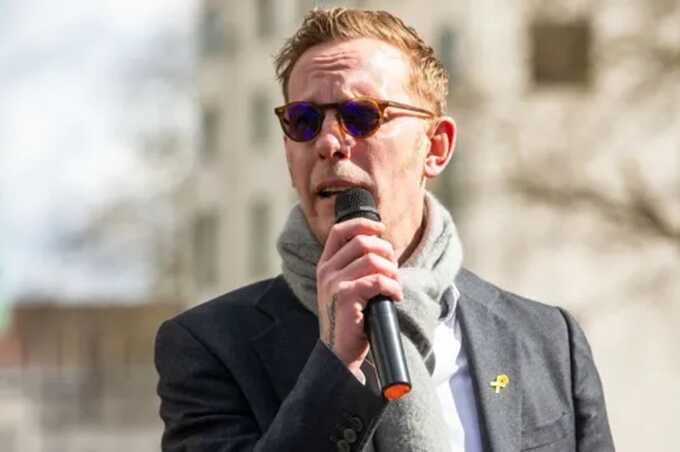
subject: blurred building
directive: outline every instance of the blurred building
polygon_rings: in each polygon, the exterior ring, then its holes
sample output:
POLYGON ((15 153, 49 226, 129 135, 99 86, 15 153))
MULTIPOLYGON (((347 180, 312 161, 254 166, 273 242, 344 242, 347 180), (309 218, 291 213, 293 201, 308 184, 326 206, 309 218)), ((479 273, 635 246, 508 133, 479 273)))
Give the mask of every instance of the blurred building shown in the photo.
POLYGON ((335 2, 329 1, 261 0, 250 2, 204 0, 198 32, 200 44, 199 92, 202 132, 194 172, 181 198, 189 217, 182 230, 185 293, 195 304, 243 284, 280 272, 274 243, 295 197, 290 187, 278 124, 271 109, 282 102, 271 58, 310 7, 342 5, 391 10, 416 28, 435 48, 451 75, 449 109, 460 127, 457 149, 450 169, 431 187, 453 211, 463 240, 466 266, 504 287, 551 304, 564 305, 576 314, 589 335, 603 380, 615 436, 620 450, 668 451, 674 416, 680 409, 680 387, 674 381, 679 370, 680 334, 675 327, 680 321, 680 251, 680 83, 680 1, 524 1, 472 0, 418 2, 375 0, 335 2))
POLYGON ((25 300, 13 310, 11 326, 0 339, 0 444, 5 452, 34 452, 147 451, 159 449, 162 427, 158 412, 158 399, 155 393, 157 377, 153 367, 153 339, 160 323, 179 311, 178 304, 164 303, 125 306, 117 303, 101 305, 81 305, 46 303, 36 300, 25 300))

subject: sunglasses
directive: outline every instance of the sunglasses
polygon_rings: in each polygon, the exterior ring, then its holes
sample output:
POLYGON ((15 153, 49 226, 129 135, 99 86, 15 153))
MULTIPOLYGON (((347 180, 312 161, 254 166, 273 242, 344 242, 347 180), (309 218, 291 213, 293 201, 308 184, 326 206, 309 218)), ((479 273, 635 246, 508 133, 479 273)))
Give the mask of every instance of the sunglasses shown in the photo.
POLYGON ((338 121, 343 131, 356 138, 366 138, 374 134, 384 122, 385 110, 389 107, 402 109, 424 114, 430 117, 435 117, 435 114, 427 110, 401 103, 370 98, 357 98, 335 103, 317 104, 310 102, 293 102, 273 109, 279 119, 283 132, 292 140, 298 142, 312 141, 320 133, 325 116, 325 111, 329 109, 336 109, 338 121))

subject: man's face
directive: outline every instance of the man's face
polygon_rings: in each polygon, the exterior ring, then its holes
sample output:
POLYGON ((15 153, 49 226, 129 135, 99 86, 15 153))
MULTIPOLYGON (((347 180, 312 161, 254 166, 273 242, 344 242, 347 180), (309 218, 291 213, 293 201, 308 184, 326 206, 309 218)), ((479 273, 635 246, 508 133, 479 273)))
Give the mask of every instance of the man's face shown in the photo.
MULTIPOLYGON (((387 108, 385 121, 375 134, 367 138, 355 138, 343 131, 337 122, 335 109, 327 110, 321 131, 312 141, 296 142, 284 137, 286 153, 291 179, 310 227, 319 241, 324 244, 335 217, 334 212, 335 196, 328 196, 326 190, 351 186, 362 186, 373 194, 386 227, 385 237, 398 248, 404 244, 393 243, 395 239, 405 236, 404 230, 419 226, 421 221, 424 183, 423 163, 429 144, 427 133, 428 122, 420 115, 397 109, 387 108)), ((398 49, 379 40, 364 38, 345 41, 336 41, 315 46, 306 51, 296 63, 290 77, 288 87, 289 101, 310 101, 318 104, 337 102, 358 97, 368 97, 399 102, 425 108, 407 89, 410 66, 404 54, 398 49)))

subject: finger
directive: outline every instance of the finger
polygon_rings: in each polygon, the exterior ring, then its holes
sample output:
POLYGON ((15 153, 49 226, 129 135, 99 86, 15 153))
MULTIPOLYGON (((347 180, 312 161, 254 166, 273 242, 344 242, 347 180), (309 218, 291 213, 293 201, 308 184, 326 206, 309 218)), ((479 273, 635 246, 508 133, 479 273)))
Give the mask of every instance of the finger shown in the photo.
POLYGON ((384 275, 378 274, 374 274, 366 276, 354 281, 352 285, 352 293, 357 296, 356 300, 361 302, 364 307, 370 299, 378 295, 383 295, 393 300, 398 301, 403 300, 403 293, 400 284, 395 280, 384 275))
POLYGON ((385 227, 382 223, 373 221, 365 218, 355 218, 334 225, 331 229, 324 245, 324 250, 320 259, 320 262, 328 260, 332 256, 349 241, 355 236, 360 235, 378 235, 384 232, 385 227))
POLYGON ((342 280, 349 281, 354 281, 373 274, 381 274, 398 282, 398 267, 396 263, 376 254, 371 253, 360 257, 352 262, 346 267, 336 273, 335 277, 342 280))
POLYGON ((392 244, 386 240, 376 236, 366 235, 357 235, 348 242, 335 253, 326 263, 329 268, 338 269, 342 269, 346 267, 351 263, 364 255, 373 254, 380 256, 397 264, 396 256, 392 244))

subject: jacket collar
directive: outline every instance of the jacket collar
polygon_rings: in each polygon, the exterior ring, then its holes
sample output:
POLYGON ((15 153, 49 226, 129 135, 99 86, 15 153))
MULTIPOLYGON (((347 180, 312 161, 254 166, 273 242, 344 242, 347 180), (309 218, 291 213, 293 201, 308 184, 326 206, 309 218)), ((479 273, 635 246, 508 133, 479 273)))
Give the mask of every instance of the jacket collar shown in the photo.
POLYGON ((258 310, 263 312, 270 317, 271 323, 250 340, 252 346, 259 357, 268 374, 280 403, 284 400, 295 384, 318 338, 318 320, 312 313, 305 309, 295 296, 282 276, 277 276, 256 304, 258 310))
MULTIPOLYGON (((455 280, 456 287, 460 292, 457 309, 462 329, 462 344, 467 354, 476 397, 483 441, 487 450, 519 450, 520 440, 521 405, 518 341, 516 333, 497 311, 502 301, 499 290, 465 269, 461 269, 455 280), (508 385, 497 393, 491 385, 500 375, 507 375, 509 379, 508 385)), ((271 324, 251 339, 251 344, 265 369, 274 388, 278 401, 271 406, 270 415, 272 421, 280 404, 287 396, 295 385, 318 338, 318 319, 299 303, 283 277, 276 277, 257 303, 257 309, 271 318, 271 324)))
POLYGON ((496 312, 503 300, 498 289, 463 268, 456 278, 456 284, 461 294, 458 305, 462 332, 462 344, 467 355, 476 396, 482 434, 485 450, 519 450, 520 445, 521 400, 518 341, 516 333, 510 326, 505 318, 496 312), (507 385, 498 391, 492 385, 503 374, 509 378, 507 385))

